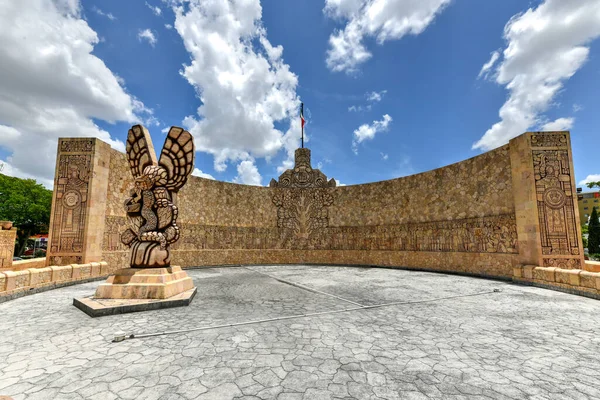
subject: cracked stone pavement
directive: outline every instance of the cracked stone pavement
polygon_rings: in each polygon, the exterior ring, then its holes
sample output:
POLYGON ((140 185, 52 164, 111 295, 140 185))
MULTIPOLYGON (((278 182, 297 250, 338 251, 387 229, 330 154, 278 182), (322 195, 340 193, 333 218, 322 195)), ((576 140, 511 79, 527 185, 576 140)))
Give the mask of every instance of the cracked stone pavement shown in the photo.
POLYGON ((0 394, 17 399, 277 399, 585 399, 600 398, 600 301, 544 289, 468 277, 389 269, 309 266, 258 266, 188 270, 199 290, 191 306, 97 318, 92 319, 72 305, 72 298, 92 295, 99 281, 35 294, 0 304, 0 394), (261 323, 132 339, 117 343, 110 342, 117 331, 139 334, 181 330, 307 313, 339 310, 356 307, 338 298, 366 305, 439 299, 435 301, 390 306, 261 323), (340 297, 333 297, 287 284, 264 274, 340 297), (450 297, 483 292, 489 293, 467 297, 450 297))

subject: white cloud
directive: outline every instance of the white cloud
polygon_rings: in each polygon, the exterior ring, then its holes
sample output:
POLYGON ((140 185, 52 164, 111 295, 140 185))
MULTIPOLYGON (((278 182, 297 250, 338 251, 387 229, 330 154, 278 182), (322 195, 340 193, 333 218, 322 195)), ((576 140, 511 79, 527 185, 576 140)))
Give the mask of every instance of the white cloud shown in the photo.
POLYGON ((483 65, 478 75, 478 79, 482 77, 487 78, 489 74, 490 69, 495 65, 500 56, 500 52, 498 51, 493 51, 490 58, 487 63, 483 65))
POLYGON ((174 27, 170 24, 164 24, 164 26, 166 29, 170 30, 174 27))
POLYGON ((600 180, 600 174, 593 174, 589 175, 583 180, 579 182, 578 186, 584 186, 591 182, 599 182, 600 180))
POLYGON ((578 104, 573 104, 572 109, 573 107, 573 112, 578 112, 582 110, 583 108, 584 107, 578 104))
POLYGON ((6 160, 16 175, 24 177, 34 177, 44 182, 53 182, 58 137, 97 137, 124 152, 123 141, 113 139, 109 133, 95 125, 93 118, 110 122, 123 121, 135 123, 140 121, 142 113, 151 114, 144 104, 126 92, 119 82, 118 77, 107 68, 103 61, 92 53, 98 37, 81 16, 79 1, 68 1, 29 0, 25 3, 16 1, 0 2, 0 69, 3 73, 0 82, 0 146, 12 154, 6 160))
POLYGON ((381 155, 383 160, 388 160, 389 157, 388 154, 386 154, 382 152, 380 153, 381 155))
POLYGON ((345 184, 334 178, 335 181, 337 186, 339 187, 343 186, 347 186, 347 184, 345 184))
MULTIPOLYGON (((193 61, 180 72, 196 89, 202 103, 195 116, 185 117, 183 124, 194 135, 197 150, 214 154, 216 171, 225 171, 228 162, 246 161, 252 158, 270 158, 284 148, 288 158, 280 168, 289 168, 292 163, 294 150, 299 147, 300 131, 298 116, 299 99, 296 93, 298 79, 282 58, 283 47, 270 44, 262 24, 262 10, 259 0, 236 1, 222 0, 204 1, 181 1, 173 8, 176 16, 175 27, 193 61), (276 122, 288 127, 285 132, 275 127, 276 122)), ((243 162, 244 169, 249 165, 243 162)))
POLYGON ((197 176, 203 178, 215 180, 215 178, 211 175, 207 173, 205 173, 199 169, 195 167, 192 173, 193 176, 197 176))
POLYGON ((366 94, 367 100, 367 101, 372 102, 380 102, 383 98, 383 97, 387 92, 387 90, 383 90, 379 92, 374 91, 366 94))
POLYGON ((93 6, 92 9, 97 14, 105 17, 112 21, 116 20, 116 17, 111 13, 106 13, 102 11, 102 10, 95 6, 93 6))
POLYGON ((162 9, 157 6, 153 6, 146 1, 145 4, 153 13, 156 16, 160 16, 162 13, 162 9))
POLYGON ((367 124, 363 124, 353 132, 354 138, 353 137, 352 148, 354 153, 358 155, 358 144, 366 140, 372 140, 377 133, 388 130, 387 129, 392 120, 392 117, 385 113, 382 120, 374 120, 371 125, 367 124))
POLYGON ((561 131, 570 130, 572 127, 574 122, 574 118, 559 118, 554 121, 549 122, 543 125, 541 129, 543 131, 561 131))
POLYGON ((233 179, 233 182, 245 184, 250 185, 260 186, 262 178, 255 164, 253 159, 241 161, 238 165, 237 168, 238 175, 233 179))
POLYGON ((540 114, 544 113, 552 104, 552 100, 562 88, 565 81, 578 71, 588 58, 589 50, 589 43, 600 35, 600 2, 596 0, 547 0, 535 8, 514 16, 508 22, 504 30, 504 35, 507 45, 503 52, 503 57, 494 74, 494 80, 508 89, 509 97, 499 112, 501 120, 488 129, 482 138, 472 146, 476 149, 488 150, 505 144, 509 140, 541 122, 540 114))
POLYGON ((156 37, 153 32, 149 29, 145 29, 143 30, 139 30, 138 34, 138 38, 140 41, 145 40, 146 40, 153 48, 157 41, 156 37))
POLYGON ((53 185, 53 179, 31 175, 17 168, 10 164, 10 157, 9 160, 0 160, 0 173, 9 176, 16 177, 26 179, 35 179, 39 183, 43 184, 47 189, 52 189, 53 185))
POLYGON ((375 37, 379 45, 388 40, 400 39, 407 34, 417 35, 423 32, 427 27, 451 0, 414 0, 410 1, 402 0, 326 0, 324 12, 331 17, 347 21, 343 29, 335 31, 329 38, 329 47, 326 60, 327 66, 333 71, 344 71, 351 74, 356 71, 359 65, 369 59, 371 55, 363 43, 364 37, 375 37))
POLYGON ((355 112, 370 111, 372 108, 372 103, 379 102, 383 99, 384 95, 387 93, 387 90, 383 90, 379 92, 374 91, 365 93, 365 98, 368 104, 364 106, 362 105, 355 105, 348 107, 348 112, 355 112))

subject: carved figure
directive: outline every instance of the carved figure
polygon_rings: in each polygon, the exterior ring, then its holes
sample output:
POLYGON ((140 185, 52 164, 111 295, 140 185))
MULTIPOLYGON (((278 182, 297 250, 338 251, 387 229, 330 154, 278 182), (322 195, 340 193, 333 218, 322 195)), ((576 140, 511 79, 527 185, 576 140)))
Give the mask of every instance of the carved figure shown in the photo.
POLYGON ((195 153, 193 139, 190 133, 178 127, 171 127, 158 161, 148 132, 142 125, 135 125, 128 132, 126 153, 135 182, 134 186, 124 204, 128 216, 129 228, 121 234, 121 242, 131 248, 130 267, 135 268, 154 267, 168 267, 170 263, 170 245, 180 238, 180 230, 176 223, 178 213, 178 209, 174 202, 174 196, 185 183, 193 168, 195 153))

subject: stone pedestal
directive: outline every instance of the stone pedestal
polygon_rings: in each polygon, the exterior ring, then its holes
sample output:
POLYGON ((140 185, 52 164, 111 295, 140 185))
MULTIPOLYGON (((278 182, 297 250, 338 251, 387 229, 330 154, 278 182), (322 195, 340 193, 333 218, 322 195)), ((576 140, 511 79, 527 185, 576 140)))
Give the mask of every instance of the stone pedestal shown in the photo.
POLYGON ((192 279, 178 266, 173 266, 166 268, 130 268, 118 270, 103 283, 98 288, 94 297, 104 299, 166 299, 193 288, 194 286, 192 279))
POLYGON ((178 265, 164 268, 128 268, 119 270, 98 287, 94 296, 74 300, 73 304, 92 317, 149 310, 172 307, 185 306, 190 304, 196 292, 192 279, 178 265))

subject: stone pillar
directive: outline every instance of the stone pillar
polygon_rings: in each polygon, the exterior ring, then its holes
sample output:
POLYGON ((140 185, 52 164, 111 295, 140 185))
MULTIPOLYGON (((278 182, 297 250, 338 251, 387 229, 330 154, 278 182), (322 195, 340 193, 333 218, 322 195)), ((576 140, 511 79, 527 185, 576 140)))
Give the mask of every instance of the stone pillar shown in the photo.
POLYGON ((0 270, 7 269, 12 267, 12 262, 14 251, 17 229, 13 228, 9 230, 3 230, 0 226, 0 270))
POLYGON ((580 269, 584 266, 583 248, 575 185, 569 132, 528 132, 510 141, 510 153, 520 264, 571 269, 580 269))
POLYGON ((56 165, 47 257, 49 265, 63 265, 75 263, 86 263, 102 261, 102 244, 105 221, 105 214, 108 184, 110 153, 110 145, 94 138, 59 139, 56 165))

